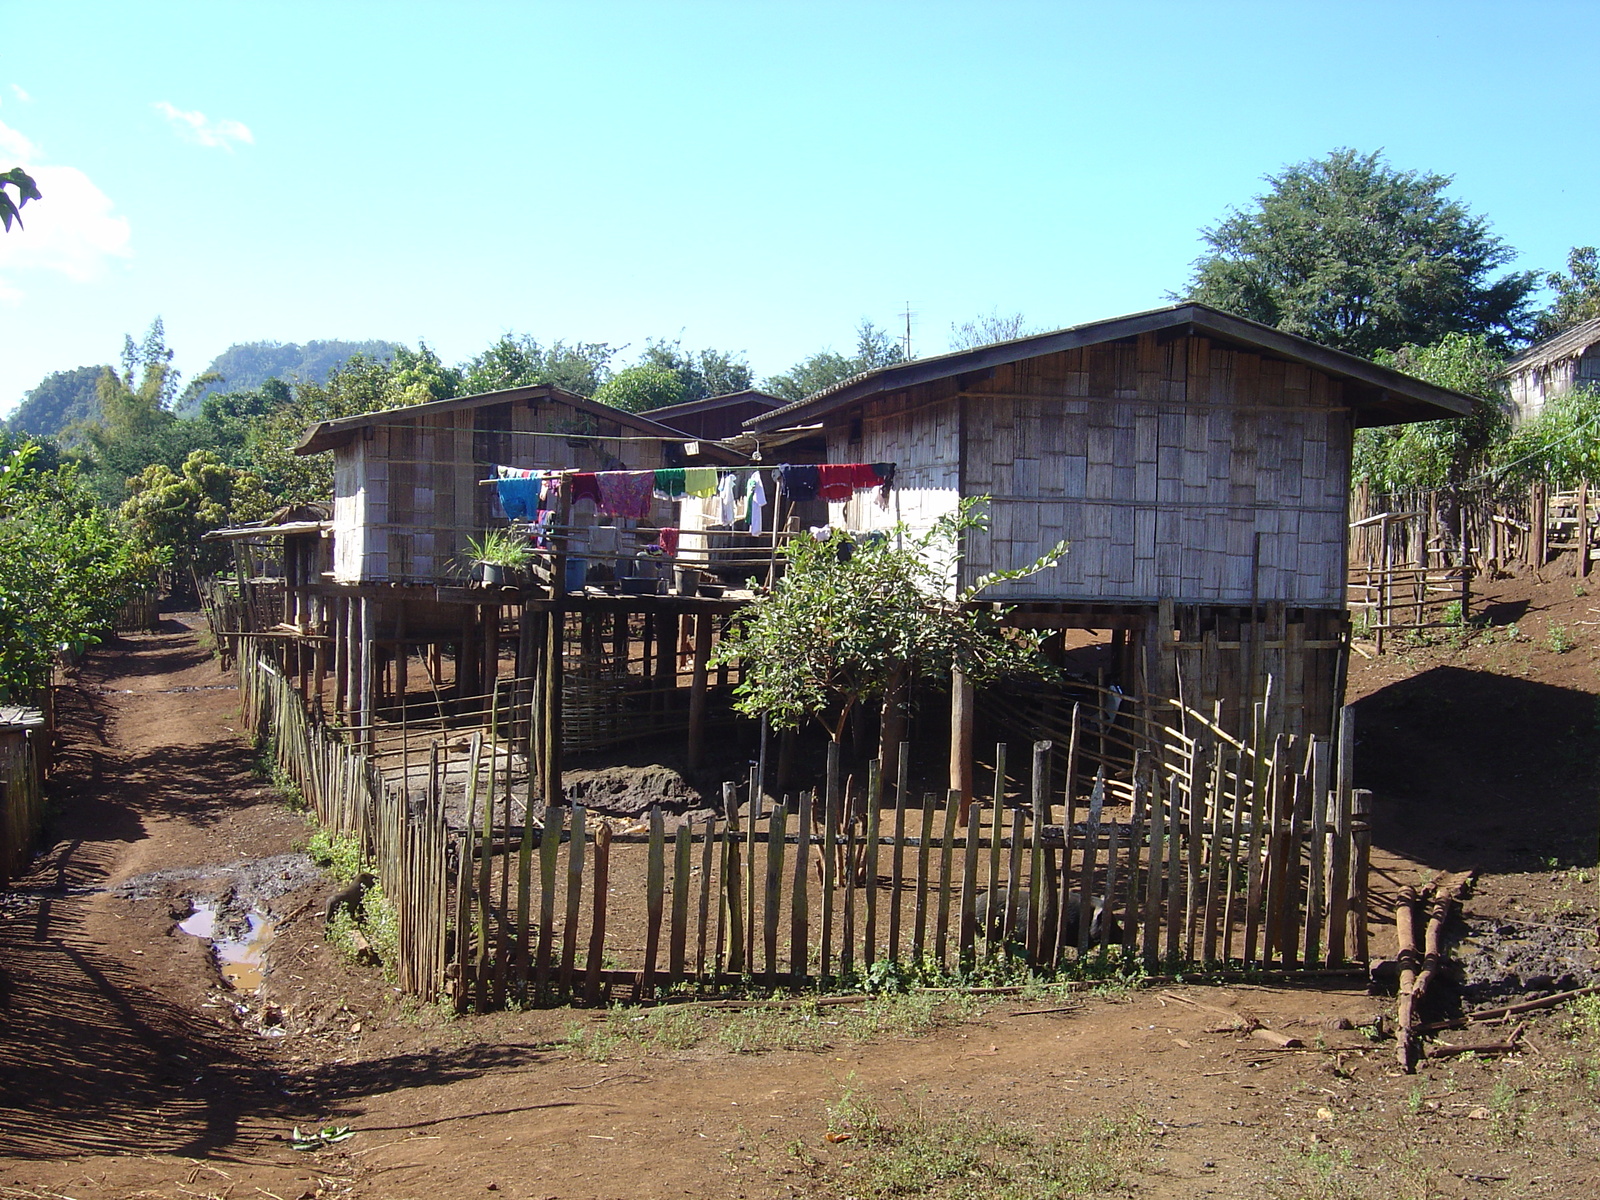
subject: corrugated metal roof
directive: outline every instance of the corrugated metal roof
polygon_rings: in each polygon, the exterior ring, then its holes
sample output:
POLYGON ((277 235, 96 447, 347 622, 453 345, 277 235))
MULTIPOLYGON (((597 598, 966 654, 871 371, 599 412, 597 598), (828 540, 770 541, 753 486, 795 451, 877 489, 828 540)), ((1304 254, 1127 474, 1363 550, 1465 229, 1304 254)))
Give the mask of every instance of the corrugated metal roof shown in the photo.
POLYGON ((1367 424, 1399 423, 1467 415, 1478 403, 1470 396, 1434 385, 1351 354, 1197 303, 1185 303, 933 357, 905 362, 856 375, 808 397, 745 422, 746 427, 756 431, 813 420, 833 409, 871 397, 1049 354, 1163 330, 1188 327, 1192 332, 1314 367, 1336 377, 1354 380, 1378 390, 1382 398, 1366 405, 1367 424))
POLYGON ((1547 367, 1559 362, 1582 355, 1590 346, 1600 343, 1600 317, 1596 317, 1573 327, 1524 351, 1508 361, 1499 376, 1505 377, 1547 367))

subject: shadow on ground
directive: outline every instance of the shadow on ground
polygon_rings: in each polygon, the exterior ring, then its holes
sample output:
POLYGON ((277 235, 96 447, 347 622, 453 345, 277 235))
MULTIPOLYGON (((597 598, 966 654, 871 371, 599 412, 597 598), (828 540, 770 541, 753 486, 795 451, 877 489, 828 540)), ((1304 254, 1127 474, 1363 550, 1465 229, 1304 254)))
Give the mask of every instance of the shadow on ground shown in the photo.
POLYGON ((1552 865, 1594 865, 1600 827, 1600 805, 1596 785, 1600 740, 1595 696, 1586 692, 1488 672, 1442 666, 1381 689, 1357 702, 1356 785, 1375 792, 1374 844, 1436 870, 1529 871, 1552 865))

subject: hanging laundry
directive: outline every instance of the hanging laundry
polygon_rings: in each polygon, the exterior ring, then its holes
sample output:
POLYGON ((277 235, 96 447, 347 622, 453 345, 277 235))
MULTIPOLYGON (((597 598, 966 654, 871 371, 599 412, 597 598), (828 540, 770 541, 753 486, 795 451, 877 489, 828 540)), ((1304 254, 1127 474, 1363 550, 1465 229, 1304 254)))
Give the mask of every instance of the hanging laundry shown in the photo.
POLYGON ((688 495, 698 498, 706 498, 715 494, 718 486, 718 473, 715 467, 691 467, 685 469, 685 490, 688 495))
POLYGON ((529 520, 536 516, 541 506, 543 481, 534 477, 501 477, 495 484, 501 506, 508 518, 514 520, 529 520))
POLYGON ((752 471, 746 486, 746 498, 749 520, 749 533, 760 534, 763 530, 763 510, 767 503, 767 495, 760 471, 752 471))
POLYGON ((659 530, 658 541, 664 555, 669 558, 676 557, 679 543, 679 529, 674 527, 667 527, 659 530))
POLYGON ((829 502, 848 500, 855 490, 854 479, 854 467, 849 464, 823 464, 818 467, 819 477, 818 497, 829 502))
POLYGON ((894 485, 896 470, 896 464, 892 462, 876 462, 869 465, 879 482, 879 493, 877 499, 877 503, 880 508, 887 508, 891 491, 894 485))
POLYGON ((667 468, 654 470, 654 489, 657 494, 666 499, 677 499, 687 494, 685 490, 685 468, 667 468))
POLYGON ((850 464, 851 482, 853 490, 858 491, 871 489, 880 486, 881 480, 872 464, 862 463, 850 464))
POLYGON ((636 520, 644 520, 649 516, 654 487, 654 471, 609 471, 597 473, 601 497, 597 508, 600 513, 636 520))
POLYGON ((783 494, 795 502, 804 502, 816 499, 820 483, 817 466, 806 464, 792 464, 777 467, 779 487, 783 494))
POLYGON ((571 487, 571 501, 574 505, 581 500, 590 500, 598 506, 603 502, 596 472, 575 472, 570 475, 571 487))
POLYGON ((521 479, 542 477, 544 472, 533 469, 518 468, 496 465, 497 478, 508 479, 521 479))
POLYGON ((732 526, 735 520, 740 481, 737 473, 731 471, 722 475, 718 485, 713 515, 716 523, 732 526))

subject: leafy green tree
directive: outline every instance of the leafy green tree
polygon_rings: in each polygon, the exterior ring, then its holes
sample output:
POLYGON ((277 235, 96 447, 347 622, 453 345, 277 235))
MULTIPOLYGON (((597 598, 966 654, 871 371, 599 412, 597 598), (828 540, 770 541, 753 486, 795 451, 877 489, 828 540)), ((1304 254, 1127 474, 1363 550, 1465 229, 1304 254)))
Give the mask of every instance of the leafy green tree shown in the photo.
POLYGON ((49 681, 55 656, 61 650, 80 650, 97 640, 135 589, 154 584, 162 558, 128 537, 98 500, 75 464, 51 468, 43 445, 0 433, 0 702, 33 702, 49 681))
POLYGON ((845 356, 828 349, 817 352, 785 372, 768 378, 764 385, 767 391, 793 403, 831 387, 862 372, 879 369, 905 360, 903 349, 893 337, 864 318, 858 323, 855 355, 845 356))
POLYGON ((1497 377, 1506 360, 1490 346, 1486 335, 1450 334, 1429 347, 1410 345, 1376 355, 1378 362, 1434 384, 1467 394, 1479 401, 1472 414, 1462 418, 1359 430, 1355 444, 1354 474, 1378 493, 1461 486, 1487 468, 1494 452, 1510 433, 1510 410, 1497 377))
POLYGON ((197 450, 188 455, 178 472, 156 462, 128 482, 130 495, 118 512, 124 524, 141 544, 160 553, 180 574, 180 578, 211 573, 226 561, 226 548, 215 542, 202 542, 205 532, 266 515, 270 505, 260 479, 250 473, 229 467, 210 451, 197 450))
POLYGON ((1552 272, 1545 276, 1545 284, 1556 294, 1553 303, 1537 315, 1534 324, 1534 336, 1540 340, 1552 337, 1567 329, 1600 315, 1600 253, 1595 246, 1574 247, 1569 253, 1566 273, 1552 272))
POLYGON ((75 424, 92 421, 99 413, 97 386, 101 374, 109 368, 102 366, 84 366, 72 370, 53 372, 27 393, 6 423, 12 431, 42 437, 56 437, 75 424))
POLYGON ((1529 296, 1538 281, 1534 272, 1494 273, 1514 258, 1514 251, 1491 233, 1488 222, 1444 195, 1452 176, 1392 170, 1381 154, 1339 149, 1322 158, 1293 165, 1266 180, 1272 187, 1247 211, 1236 210, 1201 234, 1211 251, 1197 260, 1187 297, 1364 357, 1405 345, 1433 345, 1449 333, 1482 334, 1495 350, 1503 350, 1527 332, 1529 296))
POLYGON ((180 416, 194 416, 207 395, 223 391, 238 393, 258 390, 271 378, 287 382, 325 383, 331 371, 358 353, 377 362, 391 359, 399 347, 398 343, 381 340, 355 341, 314 340, 301 344, 266 341, 234 344, 212 361, 201 378, 214 375, 213 381, 200 385, 193 380, 174 407, 180 416))
POLYGON ((1510 438, 1500 446, 1497 456, 1497 478, 1523 483, 1542 478, 1557 487, 1574 487, 1581 481, 1600 479, 1600 388, 1582 385, 1549 400, 1537 416, 1517 426, 1510 438))
POLYGON ((644 413, 650 410, 682 402, 685 398, 684 386, 676 372, 649 364, 640 364, 621 370, 610 377, 595 393, 594 400, 632 413, 644 413))
POLYGON ((31 200, 43 199, 34 181, 22 168, 12 168, 0 174, 0 222, 9 233, 13 222, 21 229, 20 208, 31 200), (15 189, 18 194, 14 200, 8 191, 8 187, 15 189))
POLYGON ((670 342, 647 341, 646 348, 641 358, 641 365, 657 367, 675 374, 681 383, 683 403, 750 389, 753 381, 749 366, 734 356, 717 350, 683 351, 680 338, 670 342))
POLYGON ((735 708, 750 716, 767 716, 777 728, 794 728, 814 718, 836 743, 842 741, 853 711, 863 703, 895 697, 917 680, 942 685, 956 668, 979 686, 1013 674, 1042 674, 1047 670, 1033 640, 1002 628, 993 608, 968 605, 990 584, 1049 568, 1068 550, 1064 543, 1028 567, 987 576, 951 602, 962 534, 986 524, 976 501, 969 500, 920 536, 900 527, 885 538, 865 541, 845 555, 846 535, 837 533, 825 543, 802 537, 788 543, 785 573, 777 588, 742 611, 717 652, 718 662, 740 662, 744 680, 736 689, 735 708))
POLYGON ((559 340, 543 347, 530 335, 505 334, 484 351, 462 365, 462 394, 472 395, 522 386, 553 385, 585 397, 593 397, 609 375, 609 363, 617 351, 605 343, 566 343, 559 340))

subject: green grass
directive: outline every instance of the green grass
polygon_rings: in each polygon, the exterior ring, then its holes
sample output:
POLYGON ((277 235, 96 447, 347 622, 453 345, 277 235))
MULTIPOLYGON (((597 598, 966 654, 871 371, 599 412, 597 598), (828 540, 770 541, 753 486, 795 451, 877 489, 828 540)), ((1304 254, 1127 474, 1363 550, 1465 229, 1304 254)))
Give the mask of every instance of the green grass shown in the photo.
POLYGON ((839 1140, 823 1157, 798 1142, 790 1146, 790 1154, 812 1179, 811 1194, 869 1200, 908 1197, 960 1200, 1053 1200, 1060 1197, 1101 1195, 1126 1189, 1145 1160, 1144 1121, 1134 1114, 1089 1119, 1060 1132, 1041 1133, 1036 1126, 1002 1122, 978 1113, 933 1114, 924 1104, 903 1099, 893 1111, 883 1111, 873 1100, 847 1089, 826 1111, 830 1136, 839 1140))
POLYGON ((1564 626, 1558 623, 1551 623, 1546 633, 1545 646, 1551 653, 1564 654, 1576 648, 1577 642, 1569 630, 1564 626))

